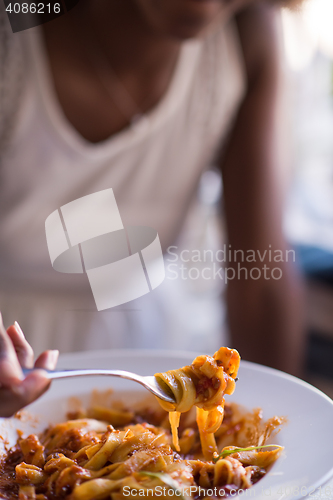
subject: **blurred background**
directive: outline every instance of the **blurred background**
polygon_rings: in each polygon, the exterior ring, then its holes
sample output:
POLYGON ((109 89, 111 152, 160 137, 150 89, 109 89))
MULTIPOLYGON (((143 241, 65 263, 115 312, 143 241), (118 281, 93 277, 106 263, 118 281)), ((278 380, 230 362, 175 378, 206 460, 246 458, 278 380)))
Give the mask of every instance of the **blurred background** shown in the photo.
MULTIPOLYGON (((296 251, 296 262, 301 271, 305 286, 305 313, 307 342, 306 371, 308 380, 333 398, 333 32, 332 28, 333 10, 333 0, 306 0, 302 8, 292 11, 283 9, 281 21, 285 54, 286 74, 289 81, 288 109, 291 138, 290 142, 293 160, 285 209, 285 230, 288 240, 296 251)), ((219 298, 221 283, 211 280, 211 299, 207 294, 207 282, 198 283, 192 282, 192 293, 188 294, 188 307, 197 312, 195 317, 192 313, 193 324, 189 326, 188 335, 195 336, 194 342, 204 345, 211 344, 212 349, 218 346, 221 324, 225 319, 219 298), (207 338, 207 318, 211 321, 209 338, 207 338), (198 312, 203 321, 198 322, 198 312)), ((189 229, 187 234, 193 248, 213 246, 219 230, 215 217, 218 211, 218 200, 223 188, 217 172, 213 170, 204 174, 198 196, 202 217, 207 219, 204 232, 189 229)), ((186 285, 189 293, 191 285, 186 285)))
POLYGON ((284 11, 282 15, 284 38, 287 62, 292 74, 293 129, 294 169, 293 176, 286 213, 286 234, 296 248, 298 261, 305 279, 306 291, 306 319, 308 339, 307 360, 308 376, 311 382, 333 396, 333 209, 333 33, 331 21, 333 17, 333 3, 329 0, 310 0, 305 3, 301 11, 297 12, 284 11))

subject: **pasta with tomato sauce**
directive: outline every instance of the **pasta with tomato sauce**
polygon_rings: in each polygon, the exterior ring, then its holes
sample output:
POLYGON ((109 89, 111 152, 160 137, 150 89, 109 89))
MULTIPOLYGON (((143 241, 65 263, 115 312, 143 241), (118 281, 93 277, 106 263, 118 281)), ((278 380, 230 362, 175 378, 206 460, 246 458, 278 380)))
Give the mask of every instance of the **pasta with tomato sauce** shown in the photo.
POLYGON ((216 498, 224 498, 233 490, 249 488, 261 478, 280 455, 282 450, 280 446, 267 444, 268 440, 281 426, 284 418, 274 417, 264 422, 260 408, 249 413, 231 402, 224 403, 224 395, 233 392, 239 363, 238 351, 221 348, 213 357, 200 356, 188 367, 157 376, 171 384, 176 397, 175 410, 164 409, 155 403, 154 398, 136 407, 128 404, 130 397, 109 406, 91 405, 88 410, 81 408, 68 415, 69 420, 49 427, 40 435, 19 436, 16 446, 7 451, 0 462, 0 498, 8 500, 120 500, 137 496, 168 498, 176 494, 183 499, 203 499, 209 497, 204 493, 213 488, 217 489, 216 498), (169 426, 169 415, 177 412, 182 413, 178 422, 176 446, 169 426), (209 448, 209 459, 204 434, 209 436, 208 447, 213 441, 214 449, 209 448), (193 384, 186 395, 188 379, 193 384), (200 412, 205 412, 203 423, 200 412), (193 404, 198 414, 194 415, 193 404))
POLYGON ((173 444, 176 450, 179 451, 178 428, 181 413, 189 411, 192 407, 196 406, 198 429, 199 429, 203 454, 207 460, 212 459, 213 455, 217 450, 214 434, 220 426, 223 420, 224 410, 224 395, 233 393, 235 389, 235 382, 240 362, 240 356, 236 350, 225 347, 221 347, 213 356, 203 355, 196 357, 191 365, 164 373, 156 373, 155 377, 164 390, 171 393, 175 397, 176 404, 168 403, 158 400, 162 407, 168 411, 173 438, 173 444))

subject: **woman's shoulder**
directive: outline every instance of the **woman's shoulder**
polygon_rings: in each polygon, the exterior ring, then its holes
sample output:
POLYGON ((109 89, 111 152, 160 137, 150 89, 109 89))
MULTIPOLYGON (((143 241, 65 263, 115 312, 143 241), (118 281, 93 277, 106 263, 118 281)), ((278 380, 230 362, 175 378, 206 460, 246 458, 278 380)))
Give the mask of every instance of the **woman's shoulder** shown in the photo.
POLYGON ((229 19, 222 19, 213 26, 211 28, 206 34, 203 39, 203 57, 206 61, 210 59, 212 63, 216 66, 216 70, 221 69, 224 74, 224 78, 226 78, 226 65, 232 73, 236 68, 239 70, 243 67, 243 55, 242 46, 239 34, 236 18, 233 17, 229 19))
POLYGON ((3 152, 5 145, 8 141, 20 106, 20 95, 22 95, 25 78, 26 66, 26 59, 24 56, 24 46, 21 33, 13 33, 5 8, 4 2, 0 0, 0 151, 3 152))
POLYGON ((6 9, 5 3, 2 0, 0 3, 0 41, 1 39, 0 48, 0 55, 2 63, 7 62, 7 65, 10 61, 10 57, 13 53, 14 49, 16 52, 22 49, 21 48, 20 33, 13 33, 9 19, 6 9))
POLYGON ((219 91, 226 87, 230 89, 230 86, 237 86, 242 87, 246 86, 246 74, 243 51, 236 19, 231 18, 227 20, 222 19, 217 23, 207 32, 202 41, 201 64, 202 75, 213 80, 215 85, 219 91))

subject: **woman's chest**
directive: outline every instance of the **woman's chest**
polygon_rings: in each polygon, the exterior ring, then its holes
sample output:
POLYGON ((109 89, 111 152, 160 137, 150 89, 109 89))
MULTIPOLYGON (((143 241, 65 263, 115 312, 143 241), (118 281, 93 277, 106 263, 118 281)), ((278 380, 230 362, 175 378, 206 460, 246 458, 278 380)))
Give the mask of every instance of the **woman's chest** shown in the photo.
POLYGON ((208 163, 207 154, 200 141, 202 131, 186 128, 186 113, 179 112, 168 122, 161 124, 150 132, 139 127, 117 136, 112 140, 95 146, 80 140, 66 128, 62 128, 55 117, 49 114, 33 90, 27 95, 19 127, 15 134, 12 146, 2 165, 0 207, 2 215, 2 241, 15 242, 25 235, 25 248, 37 254, 36 247, 45 246, 45 220, 49 214, 63 205, 83 196, 109 188, 113 188, 124 225, 147 225, 155 228, 161 235, 161 240, 167 244, 172 240, 203 170, 208 163))

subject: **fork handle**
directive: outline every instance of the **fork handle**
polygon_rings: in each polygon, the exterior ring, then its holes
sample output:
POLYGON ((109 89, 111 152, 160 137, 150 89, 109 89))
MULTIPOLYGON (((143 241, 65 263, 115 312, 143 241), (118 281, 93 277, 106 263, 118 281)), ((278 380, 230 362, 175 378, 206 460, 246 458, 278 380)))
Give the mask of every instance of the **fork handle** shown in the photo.
MULTIPOLYGON (((130 376, 129 372, 124 371, 120 370, 114 370, 92 369, 77 369, 73 370, 69 369, 67 370, 61 370, 57 371, 45 370, 49 379, 52 380, 68 378, 76 377, 91 376, 111 376, 133 380, 130 376)), ((22 369, 23 373, 26 377, 30 373, 34 371, 34 369, 22 369)))

